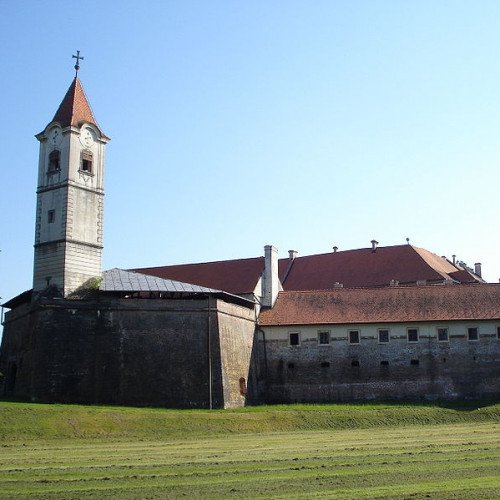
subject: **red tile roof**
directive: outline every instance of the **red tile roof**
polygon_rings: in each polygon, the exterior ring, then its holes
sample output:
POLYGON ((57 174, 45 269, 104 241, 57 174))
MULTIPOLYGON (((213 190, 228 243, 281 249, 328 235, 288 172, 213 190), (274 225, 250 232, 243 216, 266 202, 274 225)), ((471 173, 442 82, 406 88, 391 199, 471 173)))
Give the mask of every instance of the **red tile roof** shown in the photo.
POLYGON ((409 245, 378 247, 375 252, 370 248, 343 251, 324 254, 300 257, 296 257, 286 278, 283 282, 285 271, 288 264, 288 259, 281 259, 280 264, 280 276, 285 290, 309 290, 332 289, 337 282, 346 287, 369 287, 388 286, 391 280, 398 280, 400 284, 415 283, 420 280, 425 280, 429 282, 442 282, 449 274, 458 270, 455 266, 445 259, 425 250, 409 245))
POLYGON ((52 122, 59 122, 62 127, 75 126, 79 126, 83 121, 95 125, 100 131, 100 129, 94 116, 80 80, 75 77, 72 82, 67 92, 54 116, 52 122))
POLYGON ((479 281, 478 280, 472 273, 465 269, 461 269, 456 271, 449 274, 451 278, 460 282, 461 283, 476 283, 479 281))
POLYGON ((500 320, 500 284, 454 285, 444 285, 376 288, 372 289, 341 289, 326 291, 281 291, 273 308, 261 312, 259 322, 261 326, 323 324, 353 324, 464 320, 468 321, 487 320, 500 320))
POLYGON ((213 288, 236 294, 252 293, 253 292, 264 269, 264 257, 253 258, 213 262, 144 268, 133 269, 133 271, 166 279, 170 279, 195 284, 206 287, 213 288))
MULTIPOLYGON (((388 286, 392 280, 398 280, 400 284, 414 284, 418 281, 425 280, 429 283, 441 283, 453 273, 453 278, 460 281, 466 277, 465 282, 474 282, 472 275, 455 266, 445 259, 426 250, 408 245, 380 247, 374 253, 370 248, 342 251, 334 253, 296 257, 287 273, 290 262, 287 258, 279 260, 279 276, 285 290, 321 290, 334 288, 336 282, 342 283, 344 287, 379 287, 388 286)), ((264 257, 181 265, 140 268, 132 270, 166 279, 171 279, 222 290, 235 294, 249 293, 253 292, 264 269, 264 257)))

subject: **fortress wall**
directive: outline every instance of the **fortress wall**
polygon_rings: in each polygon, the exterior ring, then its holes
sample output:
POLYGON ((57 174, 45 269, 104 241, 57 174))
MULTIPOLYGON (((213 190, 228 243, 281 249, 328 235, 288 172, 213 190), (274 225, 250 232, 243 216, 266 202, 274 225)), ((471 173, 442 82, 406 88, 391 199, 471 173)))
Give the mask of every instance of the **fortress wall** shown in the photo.
MULTIPOLYGON (((210 312, 211 356, 208 355, 208 327, 209 313, 207 300, 102 299, 93 301, 79 300, 45 299, 30 306, 21 306, 7 313, 0 359, 0 368, 5 374, 14 363, 17 367, 14 381, 7 379, 4 391, 9 397, 46 402, 118 404, 124 405, 205 408, 209 408, 209 362, 212 375, 212 407, 225 407, 215 299, 210 312)), ((231 328, 237 328, 238 321, 236 316, 230 325, 223 321, 224 339, 233 335, 231 328)), ((235 306, 234 312, 240 309, 248 315, 248 309, 235 306)))
POLYGON ((363 400, 488 398, 500 396, 500 340, 497 333, 498 324, 494 322, 480 322, 474 323, 454 322, 445 324, 433 323, 386 325, 326 325, 295 327, 262 327, 264 335, 259 336, 259 348, 262 372, 266 372, 264 398, 267 403, 321 402, 363 400), (419 342, 408 343, 407 327, 419 328, 419 342), (437 327, 448 327, 449 340, 442 342, 437 340, 437 327), (379 343, 378 328, 389 329, 390 339, 388 343, 379 343), (360 334, 360 344, 349 344, 348 330, 358 330, 360 334), (467 330, 470 326, 478 328, 478 341, 470 341, 467 337, 467 330), (330 332, 330 344, 319 345, 319 331, 330 332), (290 333, 299 333, 300 345, 290 345, 290 333))

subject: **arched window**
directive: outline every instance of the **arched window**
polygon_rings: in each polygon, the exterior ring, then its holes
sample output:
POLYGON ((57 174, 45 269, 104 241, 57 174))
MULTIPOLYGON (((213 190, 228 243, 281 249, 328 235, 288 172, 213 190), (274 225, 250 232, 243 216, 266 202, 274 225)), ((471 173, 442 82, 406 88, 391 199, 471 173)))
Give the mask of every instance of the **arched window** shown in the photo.
POLYGON ((49 155, 49 160, 48 171, 49 173, 59 171, 60 169, 60 151, 55 149, 55 150, 51 151, 49 155))
POLYGON ((81 159, 80 170, 83 172, 89 173, 89 174, 93 172, 93 155, 91 151, 85 150, 81 152, 81 159))

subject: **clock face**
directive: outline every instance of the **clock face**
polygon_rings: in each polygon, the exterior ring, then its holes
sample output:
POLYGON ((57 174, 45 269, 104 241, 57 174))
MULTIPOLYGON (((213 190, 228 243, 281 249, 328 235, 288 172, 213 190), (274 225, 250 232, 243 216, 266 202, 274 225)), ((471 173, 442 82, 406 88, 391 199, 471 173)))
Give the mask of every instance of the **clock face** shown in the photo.
POLYGON ((92 130, 90 128, 86 128, 82 131, 80 139, 82 143, 85 147, 91 147, 94 143, 94 138, 92 130))
POLYGON ((51 130, 48 135, 49 143, 54 147, 58 146, 60 144, 62 137, 61 131, 60 129, 56 127, 51 130))

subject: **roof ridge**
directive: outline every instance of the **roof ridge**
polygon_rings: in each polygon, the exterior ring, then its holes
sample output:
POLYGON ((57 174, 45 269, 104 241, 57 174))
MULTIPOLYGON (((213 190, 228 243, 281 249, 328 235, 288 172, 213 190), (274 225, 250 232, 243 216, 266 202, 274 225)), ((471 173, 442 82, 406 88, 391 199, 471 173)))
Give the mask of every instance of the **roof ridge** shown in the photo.
MULTIPOLYGON (((363 250, 368 250, 372 253, 372 247, 363 247, 361 248, 350 249, 342 250, 338 250, 335 252, 332 251, 314 254, 302 255, 297 255, 293 260, 300 259, 310 257, 331 255, 345 253, 357 252, 363 250)), ((402 244, 398 245, 377 246, 377 252, 382 249, 397 248, 401 247, 414 246, 407 244, 402 244)), ((285 261, 289 260, 289 257, 284 257, 279 259, 280 260, 285 261)))
POLYGON ((149 266, 145 266, 137 268, 131 268, 132 271, 137 272, 138 270, 145 269, 166 268, 184 266, 195 266, 199 265, 212 264, 232 262, 237 262, 255 260, 263 260, 265 256, 257 256, 259 257, 254 257, 234 259, 219 260, 215 261, 199 262, 163 265, 149 266))

